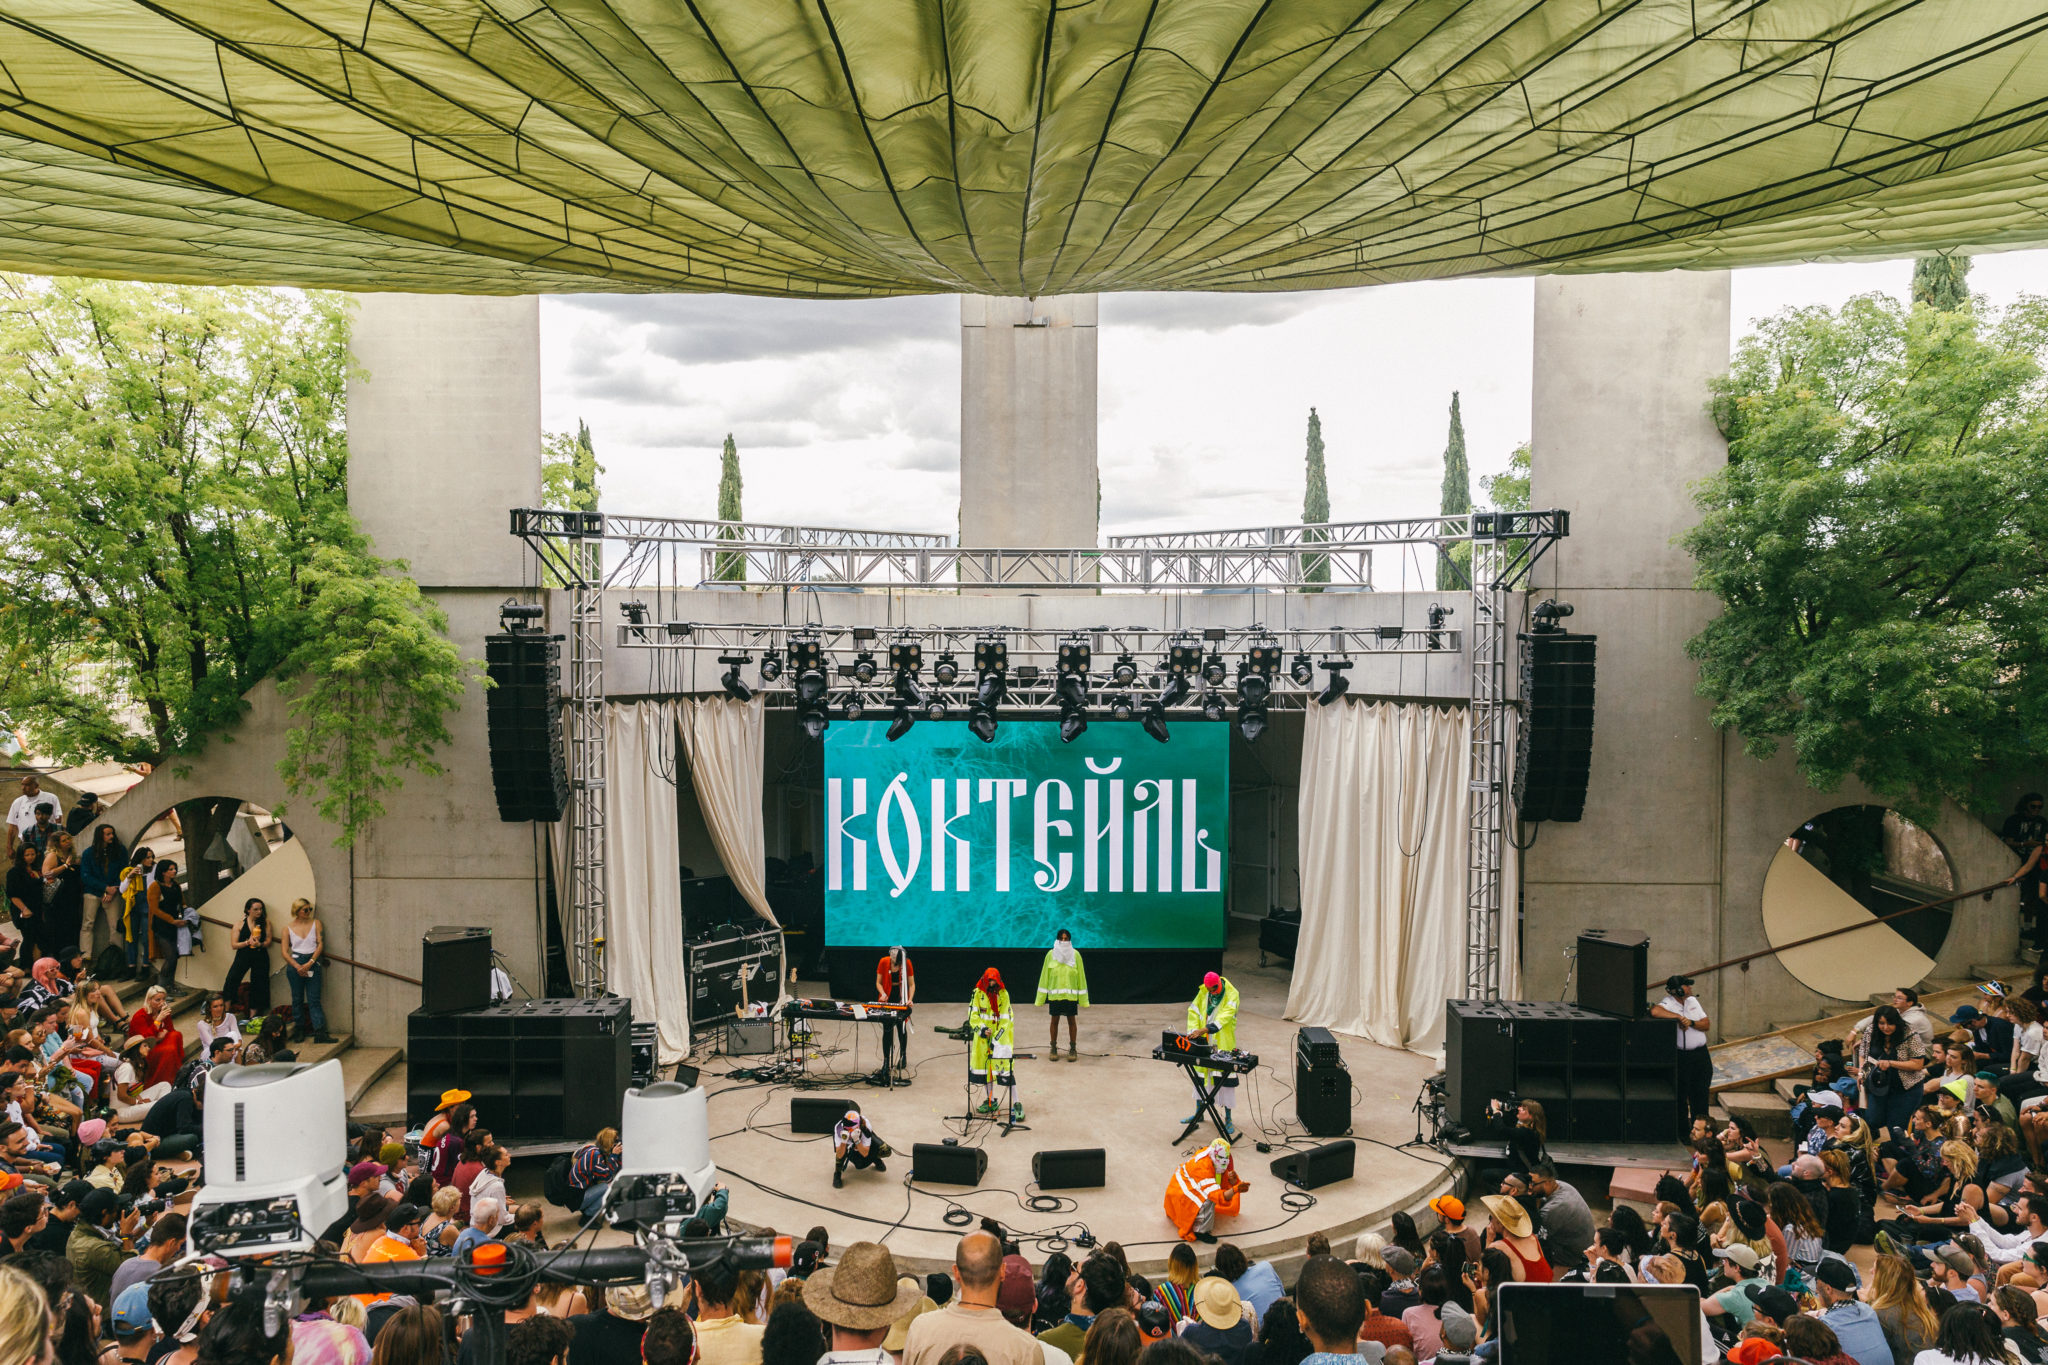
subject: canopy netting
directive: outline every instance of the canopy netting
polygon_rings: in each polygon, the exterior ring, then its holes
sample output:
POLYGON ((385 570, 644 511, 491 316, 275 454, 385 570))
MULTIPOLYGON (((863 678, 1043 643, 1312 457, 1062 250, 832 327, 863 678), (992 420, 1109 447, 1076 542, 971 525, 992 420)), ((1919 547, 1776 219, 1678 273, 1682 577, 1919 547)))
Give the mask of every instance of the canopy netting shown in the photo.
POLYGON ((1700 267, 2048 241, 2048 6, 2027 0, 975 0, 0 0, 0 268, 145 278, 480 292, 646 289, 841 296, 950 291, 1022 295, 1121 289, 1299 289, 1486 273, 1700 267))

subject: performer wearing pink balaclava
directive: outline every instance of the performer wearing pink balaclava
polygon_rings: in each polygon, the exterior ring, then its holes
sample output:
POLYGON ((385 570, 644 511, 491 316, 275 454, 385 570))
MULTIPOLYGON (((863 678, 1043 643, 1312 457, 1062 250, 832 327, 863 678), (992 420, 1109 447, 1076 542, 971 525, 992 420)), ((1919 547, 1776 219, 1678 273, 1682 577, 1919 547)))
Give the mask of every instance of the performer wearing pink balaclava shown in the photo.
MULTIPOLYGON (((1236 1046, 1235 1023, 1239 1008, 1239 990, 1213 970, 1207 974, 1187 1012, 1187 1031, 1191 1037, 1208 1040, 1216 1049, 1234 1050, 1236 1046)), ((1236 1072, 1226 1074, 1217 1098, 1223 1109, 1227 1137, 1234 1138, 1238 1135, 1232 1118, 1237 1086, 1236 1072)), ((1201 1117, 1200 1094, 1198 1089, 1196 1111, 1181 1122, 1192 1125, 1201 1117)), ((1213 1079, 1213 1073, 1199 1068, 1195 1073, 1199 1084, 1213 1079)))

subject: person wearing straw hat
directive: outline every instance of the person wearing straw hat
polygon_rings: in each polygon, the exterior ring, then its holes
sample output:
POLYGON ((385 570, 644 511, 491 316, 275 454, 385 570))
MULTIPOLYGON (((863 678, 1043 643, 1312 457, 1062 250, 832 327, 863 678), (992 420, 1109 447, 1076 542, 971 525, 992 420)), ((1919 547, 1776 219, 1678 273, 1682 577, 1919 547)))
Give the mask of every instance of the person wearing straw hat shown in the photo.
POLYGON ((1227 1365, 1239 1365, 1253 1338, 1252 1318, 1230 1281, 1212 1275, 1199 1280, 1192 1297, 1196 1317, 1182 1324, 1179 1334, 1184 1341, 1207 1354, 1217 1357, 1227 1365))
POLYGON ((1505 1195, 1485 1195, 1480 1198, 1490 1215, 1487 1233, 1488 1243, 1500 1246, 1514 1264, 1518 1282, 1552 1283, 1553 1272, 1541 1245, 1536 1239, 1530 1215, 1518 1200, 1505 1195))
POLYGON ((846 1249, 836 1265, 819 1270, 804 1282, 802 1301, 814 1316, 830 1326, 833 1347, 821 1360, 819 1365, 892 1365, 886 1342, 892 1335, 907 1339, 908 1320, 915 1317, 928 1300, 916 1280, 899 1278, 891 1251, 876 1242, 858 1242, 846 1249))

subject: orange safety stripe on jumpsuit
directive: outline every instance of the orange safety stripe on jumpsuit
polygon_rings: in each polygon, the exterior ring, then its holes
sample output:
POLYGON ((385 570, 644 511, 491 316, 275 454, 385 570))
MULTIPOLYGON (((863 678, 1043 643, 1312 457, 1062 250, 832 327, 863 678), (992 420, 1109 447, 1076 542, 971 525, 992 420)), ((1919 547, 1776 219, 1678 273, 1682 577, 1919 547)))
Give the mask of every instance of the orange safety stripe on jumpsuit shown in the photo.
POLYGON ((1234 1164, 1228 1163, 1220 1177, 1215 1169, 1210 1149, 1205 1149, 1177 1167, 1165 1191, 1164 1206, 1166 1214, 1176 1227, 1182 1240, 1193 1240, 1201 1203, 1210 1201, 1216 1214, 1234 1216, 1239 1212, 1239 1193, 1249 1186, 1236 1175, 1234 1164))

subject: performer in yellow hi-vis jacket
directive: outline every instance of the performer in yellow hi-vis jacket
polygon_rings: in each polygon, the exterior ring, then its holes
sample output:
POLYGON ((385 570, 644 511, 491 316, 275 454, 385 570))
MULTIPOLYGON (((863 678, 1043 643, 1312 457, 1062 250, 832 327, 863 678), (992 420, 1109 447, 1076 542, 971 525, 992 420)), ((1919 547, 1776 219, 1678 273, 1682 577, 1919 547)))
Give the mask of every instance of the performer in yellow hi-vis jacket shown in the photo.
POLYGON ((970 1084, 979 1083, 984 1086, 984 1099, 977 1112, 988 1114, 997 1112, 995 1089, 1000 1085, 1008 1091, 1015 1111, 1013 1065, 1014 1019, 1010 997, 996 968, 990 967, 984 973, 971 998, 968 1022, 972 1035, 970 1054, 970 1084))
POLYGON ((1051 1034, 1050 1043, 1052 1059, 1057 1060, 1060 1018, 1068 1019, 1069 1061, 1078 1061, 1077 1039, 1078 1011, 1090 1004, 1084 965, 1068 930, 1060 929, 1053 947, 1045 957, 1037 988, 1035 1004, 1049 1007, 1051 1034))
MULTIPOLYGON (((1206 1039, 1218 1050, 1234 1050, 1236 1046, 1235 1023, 1239 1008, 1239 989, 1215 972, 1209 972, 1189 1008, 1186 1017, 1187 1032, 1193 1037, 1206 1039)), ((1233 1139, 1237 1136, 1233 1116, 1237 1082, 1236 1072, 1227 1072, 1217 1097, 1224 1114, 1225 1136, 1233 1139)), ((1198 1089, 1196 1111, 1181 1122, 1193 1125, 1202 1114, 1198 1089)), ((1214 1072, 1200 1068, 1196 1074, 1199 1082, 1213 1080, 1214 1072)))

